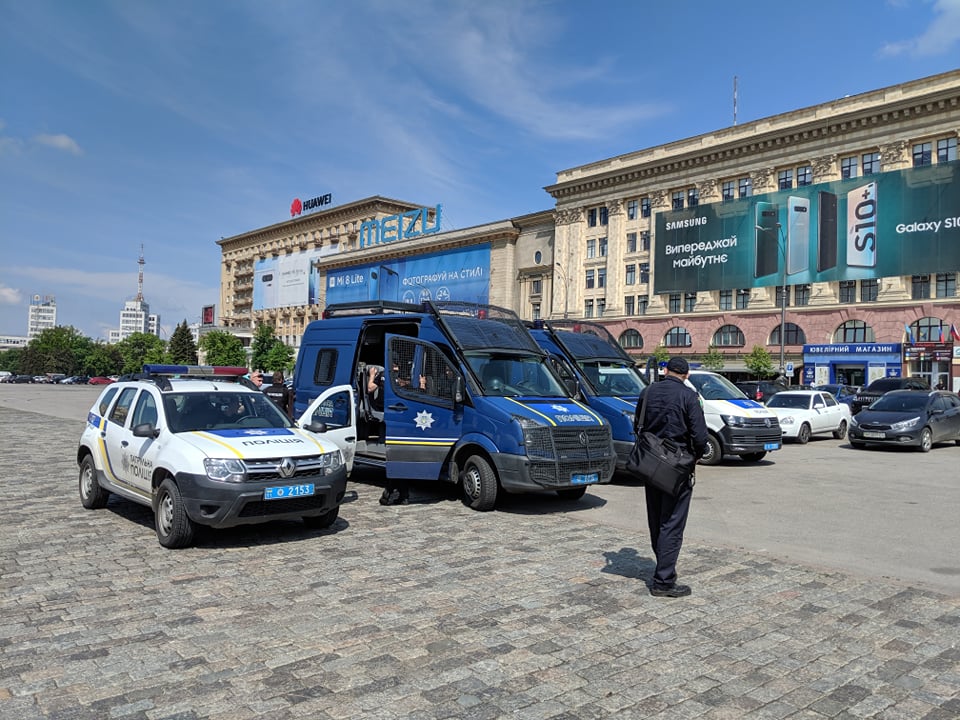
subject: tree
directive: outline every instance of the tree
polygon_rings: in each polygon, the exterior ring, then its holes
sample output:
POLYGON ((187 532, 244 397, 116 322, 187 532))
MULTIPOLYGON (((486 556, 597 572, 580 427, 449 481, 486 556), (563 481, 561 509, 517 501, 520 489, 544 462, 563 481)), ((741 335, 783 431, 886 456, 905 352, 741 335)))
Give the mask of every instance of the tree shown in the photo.
POLYGON ((293 353, 293 349, 278 340, 265 356, 262 358, 262 365, 256 366, 271 372, 278 370, 286 372, 292 367, 293 353))
POLYGON ((197 346, 190 331, 185 318, 176 328, 170 337, 168 348, 168 354, 171 362, 177 364, 196 365, 198 361, 197 350, 197 346))
POLYGON ((256 328, 251 345, 251 366, 254 368, 271 370, 278 369, 285 369, 285 367, 278 368, 270 366, 268 363, 277 344, 284 345, 275 335, 275 329, 270 325, 261 322, 256 328))
POLYGON ((745 356, 744 361, 746 368, 759 379, 771 375, 774 370, 774 364, 768 351, 760 345, 754 345, 751 351, 745 356))
POLYGON ((210 365, 246 367, 246 353, 240 339, 226 331, 214 330, 203 335, 200 340, 199 347, 205 354, 205 363, 210 365))
POLYGON ((93 344, 86 356, 83 363, 81 373, 90 376, 107 376, 120 374, 125 360, 117 346, 99 342, 93 344))
POLYGON ((123 359, 122 373, 140 373, 145 363, 163 363, 166 359, 166 345, 162 339, 155 335, 148 333, 133 333, 115 345, 123 359))
POLYGON ((47 373, 62 373, 68 375, 73 375, 79 372, 84 358, 89 351, 92 341, 72 326, 58 326, 45 330, 29 342, 20 358, 21 372, 35 375, 47 373))
POLYGON ((700 357, 700 361, 703 367, 709 370, 718 372, 724 368, 724 360, 722 355, 714 345, 710 345, 706 354, 700 357))
POLYGON ((15 347, 4 351, 0 351, 0 370, 4 370, 9 371, 15 374, 21 374, 20 369, 20 359, 22 354, 23 348, 19 347, 15 347))
POLYGON ((670 352, 665 346, 661 344, 654 348, 651 354, 656 360, 658 364, 662 363, 666 363, 670 358, 670 352))

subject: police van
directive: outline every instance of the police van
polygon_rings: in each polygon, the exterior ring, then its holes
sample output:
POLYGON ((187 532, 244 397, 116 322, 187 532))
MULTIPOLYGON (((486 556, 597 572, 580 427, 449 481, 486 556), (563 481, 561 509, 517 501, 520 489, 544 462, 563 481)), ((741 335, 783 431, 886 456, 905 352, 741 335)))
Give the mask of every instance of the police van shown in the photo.
POLYGON ((465 504, 477 510, 492 510, 500 493, 550 492, 566 499, 581 498, 590 484, 609 482, 616 466, 610 424, 590 406, 574 399, 546 360, 546 355, 514 312, 491 305, 456 302, 401 303, 380 301, 329 305, 320 319, 306 326, 294 371, 295 413, 306 413, 315 397, 332 387, 349 383, 356 391, 355 417, 317 418, 343 425, 355 421, 357 431, 353 459, 356 464, 382 468, 389 478, 436 480, 459 484, 465 504))
POLYGON ((617 469, 623 471, 634 442, 633 422, 638 400, 646 384, 634 361, 602 325, 580 320, 539 320, 527 323, 535 340, 548 354, 551 363, 562 378, 574 380, 584 402, 610 423, 617 460, 617 469))

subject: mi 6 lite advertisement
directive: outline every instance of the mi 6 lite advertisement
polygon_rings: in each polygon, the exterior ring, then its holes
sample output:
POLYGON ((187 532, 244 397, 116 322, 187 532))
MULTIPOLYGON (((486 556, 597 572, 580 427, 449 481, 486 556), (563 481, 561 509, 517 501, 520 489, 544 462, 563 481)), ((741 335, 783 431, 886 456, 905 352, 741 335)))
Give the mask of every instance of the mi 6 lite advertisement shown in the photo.
POLYGON ((862 279, 953 271, 960 270, 960 164, 956 161, 814 185, 722 203, 714 203, 657 215, 656 225, 654 293, 689 292, 862 279))

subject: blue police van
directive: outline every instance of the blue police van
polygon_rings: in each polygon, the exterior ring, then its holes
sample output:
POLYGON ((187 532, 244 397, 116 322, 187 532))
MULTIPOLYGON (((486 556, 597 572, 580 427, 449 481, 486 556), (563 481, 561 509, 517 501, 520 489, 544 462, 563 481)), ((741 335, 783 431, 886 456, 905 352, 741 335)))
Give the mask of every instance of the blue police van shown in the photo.
POLYGON ((566 381, 575 378, 584 402, 610 423, 617 460, 617 469, 623 471, 634 443, 633 420, 638 400, 646 384, 634 361, 602 325, 578 320, 538 320, 528 324, 532 335, 541 348, 548 353, 549 361, 560 376, 566 381))
POLYGON ((355 391, 354 407, 346 407, 348 394, 320 404, 315 420, 338 425, 356 423, 354 464, 384 468, 387 477, 444 481, 461 485, 465 504, 477 510, 492 510, 500 493, 552 492, 566 499, 579 499, 590 484, 609 482, 617 465, 610 424, 596 410, 574 398, 516 313, 492 305, 457 302, 400 303, 379 301, 329 305, 321 318, 305 328, 294 372, 295 412, 299 417, 324 390, 349 383, 355 391))

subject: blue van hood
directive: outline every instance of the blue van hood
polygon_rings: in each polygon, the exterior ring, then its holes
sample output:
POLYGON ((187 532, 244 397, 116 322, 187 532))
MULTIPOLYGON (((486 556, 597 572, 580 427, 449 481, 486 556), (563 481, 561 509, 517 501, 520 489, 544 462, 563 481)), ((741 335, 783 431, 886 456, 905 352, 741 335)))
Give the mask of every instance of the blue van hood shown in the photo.
POLYGON ((521 396, 517 397, 496 397, 486 396, 487 400, 510 415, 525 417, 542 424, 560 426, 602 425, 606 422, 601 416, 582 403, 568 398, 548 398, 521 396))

